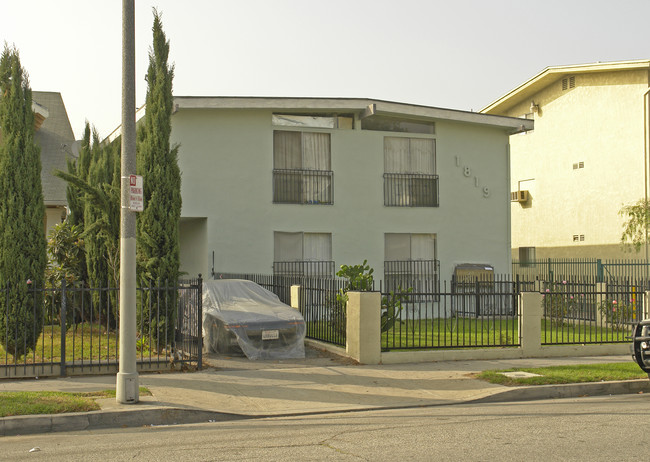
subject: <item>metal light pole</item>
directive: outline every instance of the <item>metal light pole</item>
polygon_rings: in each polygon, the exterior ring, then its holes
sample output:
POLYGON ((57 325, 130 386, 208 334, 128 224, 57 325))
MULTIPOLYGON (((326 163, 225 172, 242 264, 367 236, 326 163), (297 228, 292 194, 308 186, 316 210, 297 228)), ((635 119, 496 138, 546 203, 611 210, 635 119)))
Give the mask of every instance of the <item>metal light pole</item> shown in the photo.
POLYGON ((135 37, 134 0, 123 0, 122 5, 122 52, 123 58, 122 77, 121 181, 120 288, 119 307, 120 311, 119 332, 119 369, 116 380, 116 399, 119 404, 137 403, 139 399, 139 379, 136 366, 136 237, 135 213, 129 209, 129 177, 136 172, 135 88, 135 37))

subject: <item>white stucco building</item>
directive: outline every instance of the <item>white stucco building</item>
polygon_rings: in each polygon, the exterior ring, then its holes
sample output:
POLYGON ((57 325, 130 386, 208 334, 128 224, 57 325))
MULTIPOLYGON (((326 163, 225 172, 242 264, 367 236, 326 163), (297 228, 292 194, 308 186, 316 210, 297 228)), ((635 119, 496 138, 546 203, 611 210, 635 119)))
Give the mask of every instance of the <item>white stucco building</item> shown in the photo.
POLYGON ((180 144, 179 162, 182 173, 181 270, 191 275, 225 272, 334 274, 342 264, 355 265, 366 259, 378 278, 407 274, 449 280, 457 264, 491 265, 497 274, 510 272, 510 212, 509 137, 514 132, 533 129, 533 121, 506 117, 365 99, 189 97, 176 97, 172 123, 172 142, 180 144))

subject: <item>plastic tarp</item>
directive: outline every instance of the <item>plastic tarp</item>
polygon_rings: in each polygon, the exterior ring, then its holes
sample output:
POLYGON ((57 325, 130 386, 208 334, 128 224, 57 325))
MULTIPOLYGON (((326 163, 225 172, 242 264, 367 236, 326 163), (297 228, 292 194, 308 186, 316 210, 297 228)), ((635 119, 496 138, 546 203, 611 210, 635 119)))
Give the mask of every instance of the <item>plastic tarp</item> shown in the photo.
POLYGON ((203 327, 204 347, 210 352, 226 353, 237 345, 249 359, 277 359, 304 358, 305 322, 299 311, 281 302, 275 294, 249 280, 209 280, 203 283, 203 327))

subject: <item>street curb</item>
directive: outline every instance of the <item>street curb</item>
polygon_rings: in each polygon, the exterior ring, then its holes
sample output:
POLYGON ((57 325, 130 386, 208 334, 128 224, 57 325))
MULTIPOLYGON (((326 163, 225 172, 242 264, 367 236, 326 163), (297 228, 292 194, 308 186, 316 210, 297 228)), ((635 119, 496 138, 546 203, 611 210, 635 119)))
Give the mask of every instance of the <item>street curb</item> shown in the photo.
POLYGON ((602 382, 595 382, 529 386, 512 388, 495 394, 467 402, 471 403, 488 403, 541 400, 548 399, 556 399, 625 394, 650 393, 650 380, 644 379, 634 380, 602 382))
POLYGON ((451 401, 444 403, 391 406, 269 414, 238 414, 197 409, 160 407, 152 409, 140 409, 112 411, 98 411, 62 414, 17 416, 0 418, 0 437, 44 433, 111 428, 144 427, 230 421, 250 419, 281 417, 290 417, 371 411, 434 407, 464 404, 526 401, 626 394, 650 393, 650 380, 640 378, 639 380, 517 387, 496 392, 486 397, 462 401, 451 401))
POLYGON ((210 422, 218 422, 248 419, 252 418, 251 416, 196 409, 166 408, 155 408, 157 409, 122 411, 98 411, 60 414, 16 416, 0 418, 0 436, 10 436, 67 431, 76 431, 105 428, 156 426, 210 422))

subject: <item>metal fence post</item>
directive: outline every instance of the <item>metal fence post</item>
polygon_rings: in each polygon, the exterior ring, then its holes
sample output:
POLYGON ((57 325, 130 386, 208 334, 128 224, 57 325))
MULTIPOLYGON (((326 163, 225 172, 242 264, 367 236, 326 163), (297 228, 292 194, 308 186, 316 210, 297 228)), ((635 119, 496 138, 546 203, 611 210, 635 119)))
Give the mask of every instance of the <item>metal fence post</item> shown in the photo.
POLYGON ((67 307, 66 284, 65 277, 61 282, 61 306, 60 310, 61 344, 60 369, 60 376, 65 378, 66 374, 66 329, 67 307))
POLYGON ((603 266, 601 259, 597 259, 596 263, 597 273, 597 281, 598 283, 602 283, 604 279, 604 275, 603 266))
POLYGON ((595 324, 599 334, 603 334, 602 333, 603 326, 606 326, 607 319, 603 320, 604 314, 600 308, 603 302, 607 300, 607 284, 599 281, 596 285, 596 295, 595 318, 595 324))
POLYGON ((478 276, 475 281, 475 306, 476 318, 478 318, 481 316, 480 299, 480 286, 478 276))
POLYGON ((202 356, 203 346, 202 323, 202 274, 199 273, 198 278, 197 302, 198 312, 197 320, 198 324, 198 329, 197 333, 198 339, 198 345, 199 349, 198 354, 198 362, 197 369, 202 371, 202 356))

